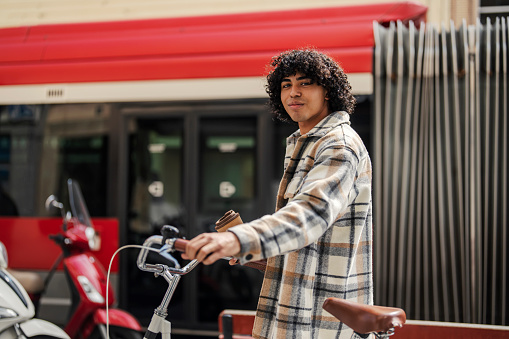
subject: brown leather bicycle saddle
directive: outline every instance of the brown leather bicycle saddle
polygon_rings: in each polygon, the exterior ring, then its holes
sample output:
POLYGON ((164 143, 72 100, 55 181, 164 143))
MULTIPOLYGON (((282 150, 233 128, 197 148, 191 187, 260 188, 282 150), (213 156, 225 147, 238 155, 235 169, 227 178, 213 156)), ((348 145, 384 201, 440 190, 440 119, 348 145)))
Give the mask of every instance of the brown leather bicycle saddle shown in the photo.
POLYGON ((330 297, 326 299, 322 307, 325 310, 358 333, 365 334, 373 332, 387 332, 395 327, 401 327, 406 321, 406 314, 403 309, 381 306, 360 304, 352 301, 348 301, 343 299, 330 297))

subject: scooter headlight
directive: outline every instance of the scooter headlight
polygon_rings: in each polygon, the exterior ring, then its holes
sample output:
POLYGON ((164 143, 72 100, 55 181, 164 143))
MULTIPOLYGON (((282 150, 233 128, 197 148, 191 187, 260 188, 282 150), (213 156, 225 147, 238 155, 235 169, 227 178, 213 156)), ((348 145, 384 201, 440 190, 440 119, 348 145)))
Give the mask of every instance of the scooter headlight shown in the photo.
POLYGON ((95 230, 95 229, 91 227, 87 227, 85 231, 86 237, 87 237, 89 246, 92 251, 99 251, 101 246, 101 240, 99 235, 95 230))
POLYGON ((83 276, 78 276, 77 278, 82 288, 89 300, 96 303, 100 303, 100 304, 105 302, 105 300, 103 297, 92 284, 87 277, 83 276))
POLYGON ((18 316, 18 314, 13 310, 8 308, 0 307, 0 319, 14 318, 18 316))

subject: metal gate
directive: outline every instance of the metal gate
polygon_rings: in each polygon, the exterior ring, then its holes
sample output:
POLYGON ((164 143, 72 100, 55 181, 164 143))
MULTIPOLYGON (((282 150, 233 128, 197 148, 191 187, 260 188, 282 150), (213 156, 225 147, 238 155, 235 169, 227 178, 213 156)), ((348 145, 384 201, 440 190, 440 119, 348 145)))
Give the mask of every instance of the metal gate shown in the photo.
POLYGON ((376 303, 403 307, 411 319, 498 324, 508 324, 508 252, 507 212, 508 208, 507 158, 508 154, 507 55, 508 28, 506 18, 497 18, 495 23, 456 26, 452 22, 439 28, 435 26, 393 23, 388 28, 374 23, 375 44, 374 135, 374 214, 376 303))

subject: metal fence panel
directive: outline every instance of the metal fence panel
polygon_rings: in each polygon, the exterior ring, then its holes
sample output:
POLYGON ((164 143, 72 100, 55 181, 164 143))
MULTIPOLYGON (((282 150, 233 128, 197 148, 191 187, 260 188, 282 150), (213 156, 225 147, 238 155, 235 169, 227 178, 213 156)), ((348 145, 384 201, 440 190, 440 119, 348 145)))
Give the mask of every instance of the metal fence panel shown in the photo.
POLYGON ((507 221, 508 197, 507 185, 508 127, 507 39, 509 28, 505 17, 483 25, 467 26, 464 22, 456 29, 453 22, 438 29, 432 25, 416 27, 411 21, 406 27, 401 21, 384 28, 374 22, 375 43, 374 80, 374 182, 375 258, 375 301, 379 304, 403 307, 412 319, 499 324, 507 325, 508 243, 507 221))

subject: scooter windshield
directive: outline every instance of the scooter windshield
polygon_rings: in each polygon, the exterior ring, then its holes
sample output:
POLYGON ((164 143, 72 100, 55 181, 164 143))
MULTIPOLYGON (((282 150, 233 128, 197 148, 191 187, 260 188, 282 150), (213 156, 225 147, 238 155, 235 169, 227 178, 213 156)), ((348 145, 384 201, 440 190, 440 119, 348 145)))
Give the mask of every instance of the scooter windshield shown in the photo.
POLYGON ((83 198, 79 184, 71 179, 68 179, 67 183, 68 185, 69 196, 70 204, 72 215, 80 221, 84 225, 88 226, 92 226, 92 223, 90 217, 84 198, 83 198))

